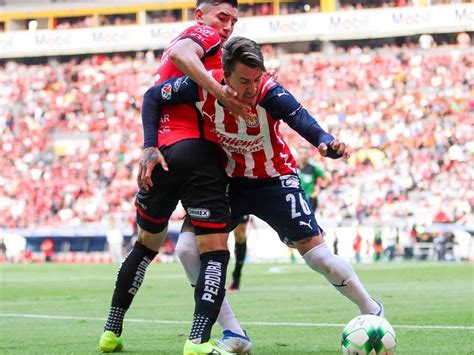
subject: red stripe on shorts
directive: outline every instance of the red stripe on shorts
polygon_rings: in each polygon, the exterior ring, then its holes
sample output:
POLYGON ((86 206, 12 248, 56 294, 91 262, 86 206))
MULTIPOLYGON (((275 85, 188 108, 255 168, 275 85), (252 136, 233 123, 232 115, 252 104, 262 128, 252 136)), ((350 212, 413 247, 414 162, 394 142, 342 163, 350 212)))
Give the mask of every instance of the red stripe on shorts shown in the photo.
POLYGON ((227 223, 205 222, 192 220, 191 223, 196 226, 210 228, 222 228, 226 227, 227 223))
POLYGON ((135 202, 135 206, 137 210, 137 211, 140 215, 142 217, 145 219, 152 221, 152 222, 160 224, 166 222, 168 219, 164 217, 165 218, 154 218, 145 214, 141 209, 139 205, 135 202))

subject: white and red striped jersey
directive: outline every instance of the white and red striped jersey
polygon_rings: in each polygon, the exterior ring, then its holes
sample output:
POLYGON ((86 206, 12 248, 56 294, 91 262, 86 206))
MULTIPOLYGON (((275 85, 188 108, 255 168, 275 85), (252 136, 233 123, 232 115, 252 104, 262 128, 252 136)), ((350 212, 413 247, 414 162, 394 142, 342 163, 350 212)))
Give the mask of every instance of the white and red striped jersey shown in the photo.
MULTIPOLYGON (((256 117, 255 122, 249 123, 242 119, 237 119, 212 96, 200 88, 200 97, 204 100, 195 104, 206 121, 210 124, 209 128, 215 135, 216 142, 221 146, 226 154, 226 170, 228 175, 232 177, 265 178, 274 177, 295 172, 297 165, 286 142, 279 131, 280 120, 275 118, 264 108, 260 106, 260 102, 268 95, 271 88, 277 85, 272 76, 264 74, 262 80, 257 104, 253 111, 256 117)), ((223 78, 223 72, 219 70, 211 72, 217 81, 221 82, 223 78)))

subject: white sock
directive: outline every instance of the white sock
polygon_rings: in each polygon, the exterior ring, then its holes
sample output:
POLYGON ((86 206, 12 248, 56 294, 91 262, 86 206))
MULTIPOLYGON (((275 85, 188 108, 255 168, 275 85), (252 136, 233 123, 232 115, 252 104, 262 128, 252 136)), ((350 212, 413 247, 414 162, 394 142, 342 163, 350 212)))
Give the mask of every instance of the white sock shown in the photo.
POLYGON ((314 270, 326 277, 329 282, 335 286, 337 290, 356 304, 359 308, 362 314, 371 313, 377 313, 380 307, 370 296, 362 284, 350 263, 344 259, 334 254, 325 243, 315 247, 306 253, 303 257, 307 264, 314 270))
MULTIPOLYGON (((179 236, 178 241, 176 245, 175 252, 184 267, 187 277, 191 284, 194 286, 198 278, 201 263, 194 232, 182 232, 179 236)), ((240 335, 245 335, 226 297, 225 297, 222 304, 220 312, 218 316, 217 321, 223 330, 229 330, 240 335)))

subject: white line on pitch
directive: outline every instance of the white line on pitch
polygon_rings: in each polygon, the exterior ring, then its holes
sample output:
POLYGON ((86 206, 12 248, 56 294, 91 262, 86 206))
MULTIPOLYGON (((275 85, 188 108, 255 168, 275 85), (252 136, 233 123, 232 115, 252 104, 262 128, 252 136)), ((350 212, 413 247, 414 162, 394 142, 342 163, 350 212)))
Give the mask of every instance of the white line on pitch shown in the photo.
MULTIPOLYGON (((23 318, 51 319, 64 320, 80 320, 101 321, 105 321, 105 318, 91 317, 61 316, 32 314, 2 313, 0 313, 0 317, 23 318)), ((247 325, 276 326, 308 327, 344 327, 346 324, 330 323, 314 323, 292 322, 242 322, 242 324, 247 325)), ((474 330, 474 326, 460 326, 438 325, 393 325, 394 328, 414 329, 423 330, 474 330)), ((130 319, 126 319, 125 322, 136 323, 174 324, 190 324, 190 321, 159 320, 130 319)))

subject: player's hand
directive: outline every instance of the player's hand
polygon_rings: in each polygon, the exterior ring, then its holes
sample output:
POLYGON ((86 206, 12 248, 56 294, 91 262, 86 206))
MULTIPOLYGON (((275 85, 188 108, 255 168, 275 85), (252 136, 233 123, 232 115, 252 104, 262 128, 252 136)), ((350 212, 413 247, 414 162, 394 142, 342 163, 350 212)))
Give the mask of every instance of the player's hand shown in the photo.
POLYGON ((148 191, 151 186, 154 186, 151 178, 153 170, 157 164, 160 164, 165 171, 169 171, 167 164, 163 156, 157 147, 148 147, 143 150, 139 165, 139 169, 137 179, 138 188, 142 188, 148 191))
MULTIPOLYGON (((337 139, 332 140, 329 145, 331 149, 332 149, 337 152, 338 155, 347 160, 350 156, 350 151, 346 144, 342 142, 341 142, 337 139)), ((318 147, 319 153, 325 158, 328 154, 328 147, 325 143, 321 143, 318 147)))
POLYGON ((252 114, 252 112, 250 107, 242 102, 237 98, 237 93, 230 86, 226 85, 222 85, 217 91, 216 98, 236 117, 242 117, 244 118, 252 114))

